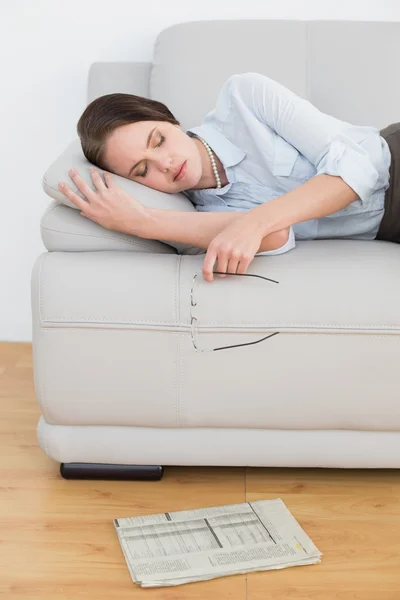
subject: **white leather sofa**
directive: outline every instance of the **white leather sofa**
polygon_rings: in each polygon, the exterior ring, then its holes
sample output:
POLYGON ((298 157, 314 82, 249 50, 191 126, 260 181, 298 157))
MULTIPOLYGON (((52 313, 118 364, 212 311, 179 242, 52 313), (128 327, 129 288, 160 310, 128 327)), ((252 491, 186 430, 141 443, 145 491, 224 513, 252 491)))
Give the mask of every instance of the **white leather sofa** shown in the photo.
MULTIPOLYGON (((90 183, 89 169, 77 136, 43 176, 43 189, 52 199, 41 221, 42 238, 47 251, 37 258, 31 275, 35 393, 42 412, 38 426, 38 440, 44 452, 60 464, 63 477, 160 478, 165 465, 202 465, 400 468, 400 246, 381 241, 337 240, 298 241, 295 249, 283 255, 255 257, 247 272, 276 280, 279 284, 252 277, 225 277, 206 283, 200 274, 205 250, 169 242, 146 240, 106 229, 82 216, 56 188, 59 180, 69 181, 68 168, 74 165, 90 183), (195 350, 193 339, 200 350, 255 341, 276 332, 280 333, 259 343, 215 352, 195 350), (191 290, 196 272, 194 299, 191 290)), ((164 101, 185 129, 198 125, 213 107, 219 88, 230 75, 246 71, 261 72, 293 89, 325 112, 356 124, 374 125, 380 129, 400 119, 400 79, 396 76, 400 51, 400 23, 328 21, 221 20, 180 23, 159 33, 151 62, 94 63, 89 71, 87 100, 118 90, 164 101)), ((146 204, 171 209, 196 210, 183 194, 167 195, 115 175, 116 182, 146 204)))

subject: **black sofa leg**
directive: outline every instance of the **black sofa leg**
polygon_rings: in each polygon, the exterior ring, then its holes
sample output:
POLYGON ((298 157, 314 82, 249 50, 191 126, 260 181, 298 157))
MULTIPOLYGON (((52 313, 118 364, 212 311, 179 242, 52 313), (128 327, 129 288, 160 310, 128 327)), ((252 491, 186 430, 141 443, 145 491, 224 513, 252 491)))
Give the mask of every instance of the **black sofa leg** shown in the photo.
POLYGON ((84 479, 107 480, 160 480, 163 475, 163 467, 156 465, 135 465, 113 464, 89 463, 60 463, 60 473, 63 478, 68 479, 84 479))

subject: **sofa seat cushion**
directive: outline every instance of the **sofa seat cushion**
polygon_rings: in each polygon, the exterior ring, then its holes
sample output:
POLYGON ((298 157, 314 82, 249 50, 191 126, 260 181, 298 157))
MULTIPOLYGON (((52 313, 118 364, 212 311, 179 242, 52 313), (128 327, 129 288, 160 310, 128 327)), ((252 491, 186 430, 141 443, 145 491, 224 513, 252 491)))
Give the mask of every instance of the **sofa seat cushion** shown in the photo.
POLYGON ((195 256, 137 254, 132 252, 46 253, 36 261, 32 277, 32 297, 35 333, 34 337, 35 383, 46 421, 53 424, 99 425, 129 425, 143 427, 234 427, 280 429, 333 429, 400 430, 400 412, 398 376, 400 349, 400 245, 377 241, 321 240, 300 242, 296 251, 281 256, 255 257, 248 272, 277 280, 278 285, 258 278, 236 277, 217 278, 211 283, 200 281, 203 257, 195 256), (254 345, 218 351, 197 352, 193 347, 191 319, 194 311, 198 321, 198 338, 202 349, 253 341, 275 331, 279 334, 254 345), (195 308, 191 306, 191 289, 195 273, 199 277, 195 308))

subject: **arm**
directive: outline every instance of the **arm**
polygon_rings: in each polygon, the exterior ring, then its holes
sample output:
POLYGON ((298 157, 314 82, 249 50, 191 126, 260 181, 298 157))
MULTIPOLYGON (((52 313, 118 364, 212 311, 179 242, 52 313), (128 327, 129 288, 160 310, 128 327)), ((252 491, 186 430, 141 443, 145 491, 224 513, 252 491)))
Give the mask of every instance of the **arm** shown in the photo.
POLYGON ((357 195, 352 188, 339 177, 323 174, 317 175, 298 187, 282 196, 276 198, 251 210, 252 216, 259 225, 259 230, 262 236, 268 235, 299 222, 323 217, 344 208, 357 199, 357 195))
MULTIPOLYGON (((185 212, 162 209, 155 209, 147 208, 149 217, 146 228, 141 237, 186 243, 201 248, 207 248, 212 240, 228 225, 243 216, 243 212, 185 212)), ((280 248, 287 242, 289 235, 289 227, 266 235, 262 240, 259 250, 263 252, 280 248)))
POLYGON ((232 76, 230 80, 232 98, 237 97, 251 109, 259 120, 285 140, 307 158, 316 168, 316 175, 327 174, 341 177, 356 193, 362 203, 367 202, 373 191, 380 175, 387 179, 384 149, 385 142, 381 137, 378 128, 367 126, 357 126, 322 112, 307 100, 299 96, 281 84, 261 74, 249 72, 232 76))
POLYGON ((252 72, 234 75, 228 80, 233 100, 238 98, 253 111, 257 118, 305 156, 316 168, 316 175, 304 184, 286 194, 250 211, 249 217, 253 210, 266 226, 260 230, 266 234, 295 223, 325 216, 337 212, 356 200, 362 205, 366 205, 374 190, 388 185, 389 173, 386 164, 384 149, 384 141, 376 128, 367 126, 356 126, 323 113, 309 102, 277 82, 261 74, 252 72))

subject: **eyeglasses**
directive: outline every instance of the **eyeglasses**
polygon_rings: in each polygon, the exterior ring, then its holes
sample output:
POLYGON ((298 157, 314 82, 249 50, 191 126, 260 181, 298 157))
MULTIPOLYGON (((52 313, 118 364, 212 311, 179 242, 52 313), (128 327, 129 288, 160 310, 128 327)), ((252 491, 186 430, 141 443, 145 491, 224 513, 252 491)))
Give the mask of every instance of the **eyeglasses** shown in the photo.
MULTIPOLYGON (((199 273, 196 273, 193 278, 191 288, 190 311, 191 338, 194 349, 198 352, 212 352, 227 349, 257 344, 265 340, 278 334, 280 332, 275 332, 255 341, 232 345, 225 346, 209 349, 200 349, 197 341, 198 333, 198 325, 199 321, 197 317, 193 315, 193 308, 197 306, 198 304, 195 294, 195 289, 197 280, 199 273)), ((228 276, 245 276, 258 278, 278 284, 279 282, 260 275, 245 273, 246 274, 232 273, 226 273, 217 271, 213 271, 214 274, 220 274, 228 276)))

